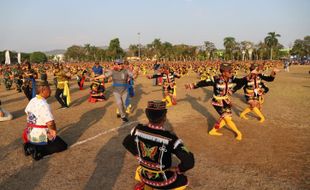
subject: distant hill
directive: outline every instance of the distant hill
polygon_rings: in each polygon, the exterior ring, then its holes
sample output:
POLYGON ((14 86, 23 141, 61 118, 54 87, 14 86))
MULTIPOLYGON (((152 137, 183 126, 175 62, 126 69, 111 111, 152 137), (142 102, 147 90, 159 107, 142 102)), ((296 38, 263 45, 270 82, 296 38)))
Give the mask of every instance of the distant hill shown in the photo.
POLYGON ((57 50, 53 50, 45 52, 44 53, 49 56, 52 55, 63 54, 67 51, 66 50, 60 49, 55 49, 57 50))

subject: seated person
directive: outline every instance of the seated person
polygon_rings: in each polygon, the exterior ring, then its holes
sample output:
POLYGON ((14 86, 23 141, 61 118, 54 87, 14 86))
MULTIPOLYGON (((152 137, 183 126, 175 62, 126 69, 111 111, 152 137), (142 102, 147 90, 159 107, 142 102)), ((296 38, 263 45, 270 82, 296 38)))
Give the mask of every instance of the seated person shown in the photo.
POLYGON ((38 160, 44 157, 44 156, 63 151, 67 149, 67 144, 57 135, 57 131, 55 122, 49 105, 46 100, 49 96, 50 98, 51 91, 50 87, 47 81, 37 81, 36 88, 37 94, 28 104, 25 110, 27 117, 27 126, 23 132, 24 152, 26 156, 32 155, 33 159, 38 160))
POLYGON ((102 85, 103 84, 96 81, 94 81, 91 85, 90 87, 91 89, 90 93, 89 102, 94 103, 98 101, 104 101, 105 99, 104 93, 105 89, 106 88, 102 85))

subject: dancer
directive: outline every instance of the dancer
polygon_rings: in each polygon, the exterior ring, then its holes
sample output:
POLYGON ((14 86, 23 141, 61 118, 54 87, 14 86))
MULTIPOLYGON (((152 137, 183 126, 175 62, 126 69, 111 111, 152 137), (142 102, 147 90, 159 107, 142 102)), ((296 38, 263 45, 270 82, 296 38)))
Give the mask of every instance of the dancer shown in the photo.
POLYGON ((123 142, 123 146, 132 154, 137 158, 140 166, 136 170, 135 179, 140 182, 135 186, 135 190, 169 189, 181 190, 185 189, 188 184, 188 180, 184 173, 194 167, 194 156, 185 146, 182 140, 178 138, 175 134, 165 129, 166 115, 167 114, 166 103, 161 101, 149 101, 145 111, 149 122, 147 125, 139 124, 133 128, 130 135, 126 136, 123 142), (179 159, 179 163, 176 167, 172 167, 172 155, 174 155, 179 159))
POLYGON ((220 66, 220 75, 212 77, 209 79, 200 81, 197 83, 187 84, 184 86, 188 89, 196 89, 202 87, 209 86, 213 86, 213 95, 212 104, 215 109, 220 116, 220 117, 214 126, 212 130, 208 131, 210 135, 220 136, 223 134, 217 131, 225 125, 226 125, 234 131, 236 135, 236 140, 242 140, 242 133, 238 129, 234 122, 232 120, 232 116, 231 105, 232 107, 230 96, 234 91, 233 87, 237 85, 242 87, 243 83, 243 79, 235 78, 232 74, 232 65, 228 63, 222 63, 220 66))
POLYGON ((90 92, 90 96, 88 101, 92 103, 95 103, 99 101, 104 101, 105 99, 104 93, 105 89, 101 82, 97 81, 93 81, 90 87, 91 91, 90 92))
POLYGON ((249 118, 245 115, 252 111, 257 115, 258 115, 260 119, 259 121, 264 123, 265 119, 265 118, 261 111, 261 108, 264 101, 263 95, 267 93, 269 91, 268 86, 267 88, 263 82, 264 81, 265 81, 269 82, 274 81, 276 73, 276 72, 280 71, 277 69, 273 69, 273 70, 270 75, 271 76, 266 76, 261 73, 260 66, 259 64, 253 63, 250 67, 250 74, 245 77, 243 83, 244 83, 244 87, 243 88, 246 100, 249 106, 240 114, 240 117, 244 119, 248 119, 249 118))
POLYGON ((107 78, 112 77, 113 85, 113 94, 115 98, 117 106, 117 117, 120 117, 123 121, 124 122, 128 122, 128 118, 127 118, 125 110, 126 110, 126 106, 125 104, 128 93, 128 81, 130 77, 136 78, 136 73, 135 75, 130 71, 124 68, 124 64, 123 60, 117 59, 114 63, 114 68, 101 75, 94 78, 92 80, 104 79, 107 78))
POLYGON ((70 72, 68 72, 68 70, 61 65, 58 65, 54 71, 54 76, 56 76, 57 82, 57 86, 55 94, 55 97, 60 104, 62 109, 65 109, 69 107, 71 100, 69 85, 69 79, 71 76, 70 72))
POLYGON ((30 62, 26 61, 23 67, 23 85, 22 89, 23 89, 25 95, 29 101, 36 96, 36 80, 38 77, 38 76, 37 72, 33 69, 32 68, 30 62))
POLYGON ((162 101, 166 102, 167 103, 167 107, 178 104, 177 103, 176 98, 176 85, 175 78, 179 78, 181 77, 180 74, 179 74, 175 72, 166 65, 163 65, 161 70, 160 73, 156 74, 155 74, 152 76, 147 76, 148 79, 162 77, 163 82, 162 87, 163 93, 163 97, 162 101))

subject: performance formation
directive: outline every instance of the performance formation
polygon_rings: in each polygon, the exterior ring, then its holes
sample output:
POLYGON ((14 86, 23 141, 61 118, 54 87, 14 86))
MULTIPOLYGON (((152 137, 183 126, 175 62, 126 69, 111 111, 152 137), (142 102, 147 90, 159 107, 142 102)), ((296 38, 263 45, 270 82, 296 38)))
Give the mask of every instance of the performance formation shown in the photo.
MULTIPOLYGON (((58 135, 55 120, 48 99, 52 94, 51 85, 55 91, 54 96, 59 104, 59 109, 68 109, 64 114, 70 114, 70 104, 72 100, 70 95, 72 79, 76 78, 76 82, 79 91, 89 91, 88 103, 104 103, 107 99, 107 94, 112 92, 117 109, 115 119, 120 118, 124 124, 130 122, 132 108, 136 106, 132 100, 137 96, 141 96, 135 90, 135 81, 139 78, 154 79, 148 84, 162 89, 162 100, 149 100, 145 109, 145 113, 148 123, 140 123, 132 128, 130 133, 123 140, 123 146, 136 158, 139 165, 136 170, 135 177, 137 183, 134 189, 138 190, 157 189, 185 189, 190 184, 185 172, 193 168, 195 164, 194 153, 190 151, 179 137, 165 126, 167 119, 167 113, 170 106, 177 110, 177 79, 194 74, 199 78, 199 82, 189 82, 183 86, 178 86, 178 90, 194 94, 190 90, 206 87, 210 87, 213 93, 211 103, 219 117, 210 130, 204 133, 214 136, 222 136, 221 130, 225 125, 233 132, 236 140, 240 141, 247 137, 243 135, 232 118, 233 94, 243 88, 244 100, 249 105, 239 114, 242 119, 248 120, 247 114, 254 112, 258 117, 260 124, 266 120, 262 112, 262 105, 264 101, 264 97, 269 90, 266 82, 273 82, 281 62, 265 62, 260 61, 250 62, 225 62, 219 61, 211 62, 169 62, 152 61, 148 62, 130 62, 126 60, 118 59, 111 63, 87 63, 78 66, 68 63, 32 64, 28 62, 18 65, 0 67, 6 91, 15 88, 18 94, 23 92, 29 102, 24 111, 27 115, 26 128, 21 132, 23 141, 23 148, 25 156, 30 156, 37 161, 49 155, 64 151, 68 148, 67 142, 58 135), (177 158, 178 165, 171 160, 173 156, 177 158)), ((15 117, 1 107, 1 121, 10 120, 15 117)))

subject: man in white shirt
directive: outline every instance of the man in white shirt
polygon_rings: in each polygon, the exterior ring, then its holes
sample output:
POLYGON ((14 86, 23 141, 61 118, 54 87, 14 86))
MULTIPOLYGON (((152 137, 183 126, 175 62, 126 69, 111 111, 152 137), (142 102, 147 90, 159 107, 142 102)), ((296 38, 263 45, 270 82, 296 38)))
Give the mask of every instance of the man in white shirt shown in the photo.
POLYGON ((60 137, 56 135, 56 125, 49 105, 46 100, 51 95, 51 90, 47 81, 38 81, 36 85, 37 85, 37 94, 28 104, 25 110, 27 117, 27 126, 24 131, 23 135, 25 155, 27 156, 30 155, 36 160, 40 159, 47 155, 63 151, 67 149, 67 145, 60 137))

